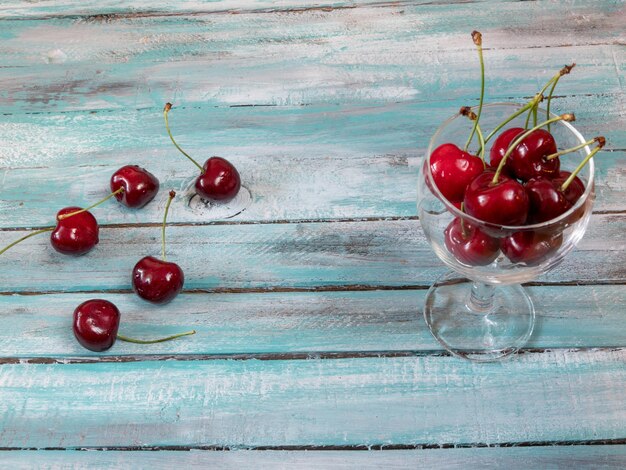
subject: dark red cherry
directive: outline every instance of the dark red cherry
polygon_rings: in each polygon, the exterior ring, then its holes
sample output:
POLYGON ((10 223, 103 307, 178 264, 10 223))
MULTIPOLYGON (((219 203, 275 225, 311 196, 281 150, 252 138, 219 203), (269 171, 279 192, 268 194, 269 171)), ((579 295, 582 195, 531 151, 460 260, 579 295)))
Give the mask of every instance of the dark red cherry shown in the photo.
POLYGON ((184 274, 181 268, 175 263, 164 261, 151 256, 147 256, 138 261, 133 270, 132 275, 132 285, 135 292, 143 299, 152 303, 161 304, 169 302, 176 297, 183 287, 184 281, 184 274))
POLYGON ((447 248, 457 260, 464 264, 475 266, 481 266, 489 264, 497 258, 500 247, 499 240, 488 235, 467 221, 463 221, 458 217, 451 221, 444 232, 444 241, 447 248))
POLYGON ((240 188, 240 177, 238 171, 230 162, 223 158, 214 156, 208 159, 205 163, 203 167, 204 172, 196 179, 195 187, 200 196, 204 198, 213 200, 226 201, 230 200, 236 196, 240 188))
POLYGON ((433 179, 438 189, 447 200, 453 203, 459 203, 463 201, 465 191, 467 187, 473 179, 484 171, 484 165, 482 160, 478 157, 465 152, 455 145, 448 143, 441 145, 434 150, 430 157, 430 168, 433 179))
MULTIPOLYGON (((575 205, 576 203, 585 192, 585 187, 582 181, 576 176, 564 191, 562 192, 566 200, 570 202, 571 205, 575 205)), ((560 188, 564 182, 568 179, 572 172, 564 171, 560 171, 557 177, 553 179, 553 182, 556 187, 560 188)))
POLYGON ((525 189, 519 182, 505 175, 501 175, 496 183, 492 182, 495 172, 487 170, 474 179, 467 188, 464 200, 464 207, 467 214, 483 221, 501 225, 521 225, 525 223, 528 215, 529 203, 525 189))
POLYGON ((81 210, 81 207, 67 207, 60 210, 57 214, 57 224, 50 237, 51 244, 55 250, 63 254, 79 256, 87 253, 99 243, 99 228, 96 218, 88 211, 82 212, 72 216, 59 220, 59 216, 81 210))
POLYGON ((122 186, 124 191, 115 195, 116 199, 127 207, 136 208, 140 208, 146 205, 155 197, 159 190, 159 181, 154 175, 143 168, 136 165, 127 165, 117 170, 112 176, 110 182, 111 191, 114 192, 122 186))
POLYGON ((530 202, 529 216, 528 223, 541 223, 556 218, 571 208, 572 204, 565 198, 564 194, 560 189, 560 184, 555 184, 556 181, 541 177, 534 178, 526 182, 525 186, 530 202))
POLYGON ((81 303, 75 310, 73 316, 73 331, 76 338, 81 345, 90 350, 98 352, 109 349, 116 341, 120 318, 120 313, 117 307, 112 303, 108 301, 100 299, 94 299, 81 303))
POLYGON ((560 247, 562 243, 562 234, 541 233, 532 231, 520 231, 512 234, 504 238, 501 249, 505 256, 513 263, 524 263, 530 266, 539 264, 544 261, 560 247))
MULTIPOLYGON (((524 132, 524 128, 509 128, 500 133, 494 142, 490 150, 490 166, 495 169, 497 169, 509 146, 516 138, 524 132)), ((505 168, 507 168, 508 164, 505 164, 505 168)))

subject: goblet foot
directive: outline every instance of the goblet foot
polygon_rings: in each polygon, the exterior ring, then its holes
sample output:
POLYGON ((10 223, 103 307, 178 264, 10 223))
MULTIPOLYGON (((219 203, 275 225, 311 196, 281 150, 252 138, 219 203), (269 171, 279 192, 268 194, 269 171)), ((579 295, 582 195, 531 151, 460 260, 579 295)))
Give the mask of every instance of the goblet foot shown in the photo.
POLYGON ((443 347, 456 356, 477 362, 487 362, 499 360, 515 353, 525 344, 532 334, 535 320, 535 311, 532 301, 524 289, 519 285, 492 286, 474 282, 454 272, 450 272, 438 278, 428 292, 425 301, 424 316, 431 333, 443 347))

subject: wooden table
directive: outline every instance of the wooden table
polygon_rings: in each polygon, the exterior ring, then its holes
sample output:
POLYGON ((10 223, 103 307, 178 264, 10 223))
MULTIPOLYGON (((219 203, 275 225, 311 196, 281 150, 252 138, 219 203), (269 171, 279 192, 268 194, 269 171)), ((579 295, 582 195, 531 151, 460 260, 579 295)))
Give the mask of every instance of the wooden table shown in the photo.
POLYGON ((111 200, 93 211, 102 225, 99 247, 82 258, 63 257, 51 248, 46 236, 34 237, 0 257, 0 466, 171 468, 177 465, 232 467, 482 468, 617 467, 626 465, 626 211, 625 2, 282 1, 135 1, 131 7, 113 1, 7 2, 0 7, 0 246, 53 222, 56 211, 66 205, 87 205, 107 194, 110 174, 125 163, 145 166, 160 178, 162 191, 143 211, 128 210, 111 200), (608 148, 598 156, 597 202, 586 237, 562 265, 529 286, 540 316, 528 348, 508 362, 478 365, 448 356, 431 336, 420 314, 426 289, 445 269, 426 242, 416 216, 416 172, 432 131, 461 105, 478 103, 479 65, 469 34, 473 28, 484 33, 488 101, 522 101, 532 96, 558 68, 573 61, 578 65, 559 85, 556 112, 575 111, 584 136, 606 135, 608 148), (124 333, 148 338, 196 328, 197 335, 149 347, 118 342, 104 354, 90 353, 75 342, 70 323, 74 307, 89 298, 106 298, 120 306, 124 333), (186 270, 185 292, 166 307, 153 307, 139 300, 130 290, 130 270, 140 257, 159 254, 159 226, 169 188, 181 194, 171 208, 168 255, 186 270), (229 206, 216 208, 188 204, 195 169, 176 152, 166 136, 161 111, 166 100, 175 103, 170 122, 182 146, 202 161, 213 154, 227 157, 239 168, 246 190, 229 206))

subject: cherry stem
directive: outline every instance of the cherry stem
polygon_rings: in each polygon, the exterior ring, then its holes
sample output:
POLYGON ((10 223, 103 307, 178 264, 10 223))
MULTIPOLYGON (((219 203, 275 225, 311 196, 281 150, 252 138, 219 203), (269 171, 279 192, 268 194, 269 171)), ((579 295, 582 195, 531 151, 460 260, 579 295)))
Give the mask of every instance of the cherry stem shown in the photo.
POLYGON ((0 255, 1 255, 8 250, 14 246, 29 238, 42 233, 53 231, 55 227, 48 227, 28 234, 15 241, 1 249, 0 251, 0 255))
POLYGON ((112 197, 124 191, 123 187, 118 188, 118 189, 99 201, 86 208, 82 209, 72 212, 60 215, 57 218, 57 220, 63 220, 81 213, 86 212, 97 206, 101 204, 112 197))
POLYGON ((166 247, 165 238, 165 234, 166 222, 169 209, 171 202, 176 195, 175 191, 171 190, 166 204, 162 225, 162 234, 161 232, 162 238, 162 260, 166 262, 166 256, 165 245, 166 247))
POLYGON ((478 125, 482 110, 484 97, 485 85, 485 74, 483 54, 482 43, 482 37, 481 33, 477 31, 472 31, 472 38, 474 43, 477 47, 479 57, 481 74, 481 88, 479 104, 476 121, 474 121, 474 125, 467 141, 463 150, 467 151, 468 148, 472 140, 474 135, 477 131, 478 125))
POLYGON ((192 331, 185 332, 170 336, 152 340, 141 340, 133 338, 118 334, 117 339, 127 342, 138 344, 151 344, 169 341, 180 337, 192 335, 196 334, 196 330, 190 330, 192 331))
POLYGON ((580 144, 574 147, 568 148, 555 153, 549 155, 545 158, 549 161, 559 157, 560 156, 574 152, 594 143, 595 142, 602 143, 602 146, 604 146, 605 138, 601 136, 598 136, 586 142, 580 144))
POLYGON ((202 166, 182 149, 177 143, 174 138, 170 130, 169 126, 168 117, 168 113, 172 107, 172 103, 166 103, 163 113, 164 113, 165 124, 167 132, 172 142, 176 148, 194 164, 200 169, 201 173, 204 173, 204 170, 202 166))
MULTIPOLYGON (((546 114, 546 119, 550 119, 550 110, 551 100, 556 87, 559 80, 563 75, 569 74, 571 70, 575 67, 575 63, 570 64, 572 65, 567 65, 562 68, 559 72, 558 76, 554 77, 553 80, 552 86, 549 93, 547 101, 546 114)), ((548 125, 547 131, 550 132, 550 125, 548 125)))
POLYGON ((514 119, 530 109, 533 106, 537 103, 541 102, 543 100, 543 96, 540 94, 535 96, 532 100, 518 110, 512 114, 495 128, 492 132, 489 133, 485 139, 485 144, 501 129, 507 124, 514 119))
POLYGON ((560 188, 560 192, 564 192, 582 169, 589 161, 596 154, 603 148, 603 142, 598 142, 598 146, 592 150, 563 183, 560 188))
POLYGON ((492 180, 492 184, 497 184, 500 175, 509 156, 518 145, 529 135, 533 132, 550 123, 559 121, 564 120, 570 122, 575 121, 575 116, 572 114, 564 114, 551 119, 550 119, 539 124, 530 129, 523 133, 516 139, 510 144, 505 154, 500 162, 493 179, 492 180))
POLYGON ((537 125, 538 111, 538 105, 536 105, 536 106, 532 108, 533 120, 533 126, 535 126, 537 125))
POLYGON ((471 120, 475 122, 475 127, 476 133, 478 137, 479 143, 479 150, 478 152, 479 156, 483 162, 484 167, 486 168, 486 163, 484 158, 485 148, 485 143, 481 128, 477 123, 478 118, 477 114, 473 112, 469 106, 465 106, 460 108, 460 114, 467 117, 471 120))

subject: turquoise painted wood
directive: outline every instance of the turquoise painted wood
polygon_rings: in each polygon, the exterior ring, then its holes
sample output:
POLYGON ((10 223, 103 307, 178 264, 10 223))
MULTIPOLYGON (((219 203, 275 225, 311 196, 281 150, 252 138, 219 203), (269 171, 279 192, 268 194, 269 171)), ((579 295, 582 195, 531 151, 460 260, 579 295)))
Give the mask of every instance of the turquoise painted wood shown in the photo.
POLYGON ((0 247, 25 234, 25 228, 49 226, 60 206, 89 204, 106 194, 109 175, 122 164, 139 163, 159 176, 163 189, 175 188, 180 196, 172 208, 168 233, 170 257, 185 267, 188 291, 166 307, 155 308, 138 300, 129 289, 129 272, 140 256, 158 253, 165 190, 143 211, 124 210, 111 200, 94 211, 103 226, 99 248, 83 258, 69 259, 53 252, 43 234, 0 256, 0 465, 12 468, 171 468, 177 465, 218 468, 620 468, 626 466, 626 315, 625 228, 626 108, 625 2, 379 1, 300 2, 262 0, 93 2, 8 2, 0 4, 0 247), (529 287, 538 309, 538 325, 524 353, 505 363, 473 365, 446 355, 430 334, 420 315, 427 287, 446 269, 431 251, 416 219, 416 172, 434 129, 462 105, 477 103, 478 66, 469 31, 479 28, 485 38, 489 101, 524 101, 566 62, 578 65, 561 83, 553 104, 556 112, 573 111, 584 136, 606 135, 609 145, 597 158, 597 201, 587 235, 565 262, 529 287), (148 338, 196 328, 197 335, 146 347, 119 342, 101 356, 82 349, 71 336, 71 314, 78 302, 95 297, 111 299, 122 308, 124 333, 148 338), (165 100, 176 103, 170 122, 182 145, 201 160, 216 153, 234 161, 247 188, 229 205, 204 207, 189 192, 195 169, 176 154, 164 132, 161 110, 165 100), (215 452, 211 448, 259 448, 274 450, 215 452), (396 449, 366 452, 357 449, 386 447, 396 449), (77 450, 87 448, 116 449, 103 452, 77 450))
MULTIPOLYGON (((184 267, 186 274, 185 288, 206 290, 233 289, 315 288, 322 286, 427 286, 447 270, 430 248, 417 220, 377 221, 227 225, 176 226, 167 228, 168 257, 184 267)), ((130 288, 130 274, 136 262, 143 256, 160 254, 160 228, 154 227, 104 228, 100 230, 100 245, 87 255, 77 258, 67 257, 53 250, 46 234, 31 238, 19 248, 5 253, 4 258, 13 268, 0 271, 0 292, 94 291, 98 292, 130 288)), ((619 282, 623 280, 623 267, 626 260, 624 234, 626 218, 623 214, 594 216, 584 239, 562 264, 544 275, 540 280, 554 282, 619 282)), ((24 231, 0 231, 0 247, 24 235, 24 231)))
MULTIPOLYGON (((152 308, 132 294, 96 294, 115 303, 122 311, 122 329, 127 335, 151 338, 166 336, 183 331, 196 330, 197 334, 179 341, 142 346, 119 341, 106 353, 92 353, 77 345, 71 330, 71 314, 79 303, 94 297, 94 294, 69 294, 0 296, 0 308, 4 324, 12 325, 10 329, 0 329, 0 363, 30 358, 34 363, 42 358, 64 361, 68 358, 90 358, 112 356, 114 360, 122 360, 121 356, 131 356, 141 360, 158 355, 272 355, 289 354, 362 353, 371 355, 383 352, 419 352, 442 351, 428 330, 421 315, 425 290, 381 290, 366 292, 304 292, 217 294, 183 294, 174 304, 161 308, 152 308)), ((603 348, 618 347, 626 343, 626 320, 623 307, 626 303, 626 286, 536 286, 528 288, 538 309, 538 319, 534 335, 527 348, 603 348)))
POLYGON ((3 405, 1 438, 5 446, 41 447, 203 445, 238 447, 273 446, 375 445, 455 443, 482 443, 544 441, 579 441, 622 438, 626 430, 626 405, 622 387, 626 379, 626 349, 569 353, 562 351, 524 354, 506 364, 476 365, 460 359, 433 356, 400 358, 389 357, 323 360, 260 360, 154 361, 119 363, 33 365, 7 364, 0 368, 3 405))
POLYGON ((626 463, 626 446, 555 446, 524 448, 473 448, 439 449, 426 452, 419 450, 405 450, 358 452, 334 451, 246 451, 214 452, 147 451, 139 452, 115 451, 98 452, 52 451, 26 451, 8 452, 2 455, 3 463, 16 470, 32 468, 48 469, 52 468, 77 469, 88 467, 92 469, 107 469, 121 466, 138 468, 169 469, 172 464, 218 469, 230 469, 255 470, 261 467, 280 469, 334 469, 357 468, 368 470, 381 468, 394 469, 422 469, 443 468, 457 470, 464 470, 468 468, 494 468, 505 467, 512 470, 525 470, 529 468, 567 468, 566 465, 574 465, 578 468, 611 469, 623 467, 626 463))

